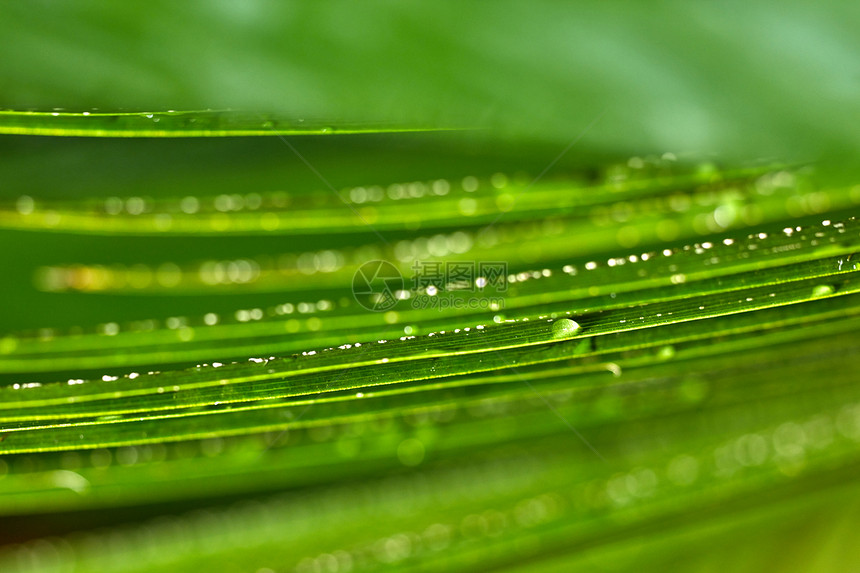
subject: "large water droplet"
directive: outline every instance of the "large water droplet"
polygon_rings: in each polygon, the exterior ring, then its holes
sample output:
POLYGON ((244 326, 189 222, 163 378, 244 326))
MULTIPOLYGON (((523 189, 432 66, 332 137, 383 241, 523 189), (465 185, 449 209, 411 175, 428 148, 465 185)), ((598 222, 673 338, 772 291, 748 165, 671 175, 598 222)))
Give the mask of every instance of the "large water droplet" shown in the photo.
POLYGON ((578 332, 581 328, 579 324, 573 320, 566 318, 562 318, 554 322, 552 326, 552 334, 553 338, 560 339, 571 337, 578 332))
POLYGON ((834 289, 831 285, 823 284, 822 285, 818 285, 814 287, 812 292, 813 296, 818 297, 822 297, 831 295, 834 293, 834 289))

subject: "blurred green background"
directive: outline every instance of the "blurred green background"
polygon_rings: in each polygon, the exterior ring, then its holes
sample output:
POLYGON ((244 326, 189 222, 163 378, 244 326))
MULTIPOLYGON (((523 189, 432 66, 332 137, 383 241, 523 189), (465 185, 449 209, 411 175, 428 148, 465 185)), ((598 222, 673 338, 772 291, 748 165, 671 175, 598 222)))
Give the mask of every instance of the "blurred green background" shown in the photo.
POLYGON ((716 152, 739 158, 769 156, 814 158, 826 153, 854 154, 858 148, 860 66, 858 62, 860 6, 849 2, 783 2, 778 6, 758 0, 714 3, 677 1, 608 3, 593 1, 566 3, 342 2, 224 2, 134 2, 112 5, 101 2, 3 2, 0 6, 0 106, 14 108, 194 109, 227 108, 270 111, 330 120, 386 119, 407 123, 494 128, 494 136, 567 145, 601 112, 606 116, 584 137, 581 149, 607 149, 624 155, 673 151, 716 152))

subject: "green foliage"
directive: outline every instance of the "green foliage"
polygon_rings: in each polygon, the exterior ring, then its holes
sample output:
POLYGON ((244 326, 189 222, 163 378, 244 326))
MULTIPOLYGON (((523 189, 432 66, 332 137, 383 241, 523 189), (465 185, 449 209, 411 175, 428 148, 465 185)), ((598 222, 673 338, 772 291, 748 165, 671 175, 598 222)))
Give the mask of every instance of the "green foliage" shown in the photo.
POLYGON ((677 3, 619 8, 587 3, 577 9, 458 6, 387 5, 381 13, 340 3, 308 7, 251 3, 96 9, 86 3, 57 7, 44 22, 36 9, 4 4, 0 32, 16 56, 0 60, 0 73, 16 78, 0 99, 0 239, 3 243, 4 309, 0 322, 0 571, 552 571, 633 570, 837 571, 860 564, 852 542, 860 436, 860 276, 858 272, 860 185, 851 159, 859 144, 847 121, 857 105, 832 71, 853 62, 852 7, 786 5, 777 18, 756 1, 720 9, 677 3), (476 264, 467 279, 412 284, 427 269, 476 264), (380 260, 394 273, 362 290, 369 262, 380 260), (36 51, 36 22, 51 29, 50 43, 36 51), (489 263, 506 265, 501 277, 479 270, 489 263))

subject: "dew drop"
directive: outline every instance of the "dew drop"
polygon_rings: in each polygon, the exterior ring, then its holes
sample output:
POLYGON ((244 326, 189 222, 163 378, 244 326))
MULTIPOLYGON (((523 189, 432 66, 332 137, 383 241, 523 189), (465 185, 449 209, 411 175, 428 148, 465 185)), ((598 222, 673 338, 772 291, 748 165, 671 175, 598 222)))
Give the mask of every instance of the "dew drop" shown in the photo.
POLYGON ((814 287, 812 293, 814 297, 822 297, 832 295, 834 292, 833 286, 824 284, 822 285, 818 285, 814 287))
POLYGON ((17 348, 18 344, 18 340, 16 338, 9 336, 0 339, 0 354, 8 354, 13 352, 17 348))
POLYGON ((662 346, 658 351, 658 357, 663 360, 667 360, 673 358, 675 355, 675 350, 674 346, 670 345, 662 346))
POLYGON ((26 195, 21 195, 18 199, 16 203, 16 209, 20 214, 25 215, 32 214, 35 209, 35 202, 31 197, 26 195))
POLYGON ((552 326, 552 336, 556 339, 561 339, 570 337, 577 333, 581 328, 579 324, 573 320, 566 318, 562 318, 554 322, 552 326))
POLYGON ((473 192, 477 190, 479 186, 479 182, 477 178, 473 176, 466 176, 462 181, 462 186, 465 191, 469 192, 473 192))
POLYGON ((622 369, 621 366, 613 362, 605 363, 604 362, 603 367, 608 371, 615 377, 620 377, 622 373, 622 369))

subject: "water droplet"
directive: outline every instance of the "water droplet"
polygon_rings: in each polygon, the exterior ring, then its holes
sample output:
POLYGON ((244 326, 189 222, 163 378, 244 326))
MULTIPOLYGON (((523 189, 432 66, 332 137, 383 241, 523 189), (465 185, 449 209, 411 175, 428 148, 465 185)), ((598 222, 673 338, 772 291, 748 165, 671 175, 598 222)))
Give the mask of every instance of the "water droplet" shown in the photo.
POLYGON ((673 358, 675 354, 675 347, 671 345, 667 345, 660 348, 658 352, 658 357, 662 360, 667 360, 673 358))
POLYGON ((466 176, 462 181, 462 186, 465 191, 469 192, 473 192, 477 190, 479 186, 479 182, 477 178, 473 176, 466 176))
POLYGON ((622 370, 621 366, 613 362, 608 363, 603 363, 603 367, 608 371, 615 377, 620 377, 622 373, 622 370))
POLYGON ((13 352, 17 348, 18 344, 18 340, 10 335, 0 339, 0 354, 8 354, 13 352))
POLYGON ((31 197, 26 195, 21 195, 18 199, 16 203, 16 209, 20 214, 25 215, 32 214, 35 208, 35 202, 31 197))
POLYGON ((458 208, 461 214, 468 216, 474 215, 477 210, 478 204, 476 200, 471 198, 462 198, 458 203, 458 208))
POLYGON ((50 472, 48 476, 54 486, 61 488, 67 488, 77 493, 83 493, 87 491, 90 486, 90 482, 84 477, 76 472, 61 469, 50 472))
POLYGON ((552 334, 553 338, 560 339, 571 337, 578 332, 581 328, 579 324, 573 320, 566 318, 562 318, 554 322, 552 326, 552 334))
POLYGON ((831 295, 835 292, 833 287, 830 285, 818 285, 813 288, 812 293, 814 297, 822 297, 831 295))

